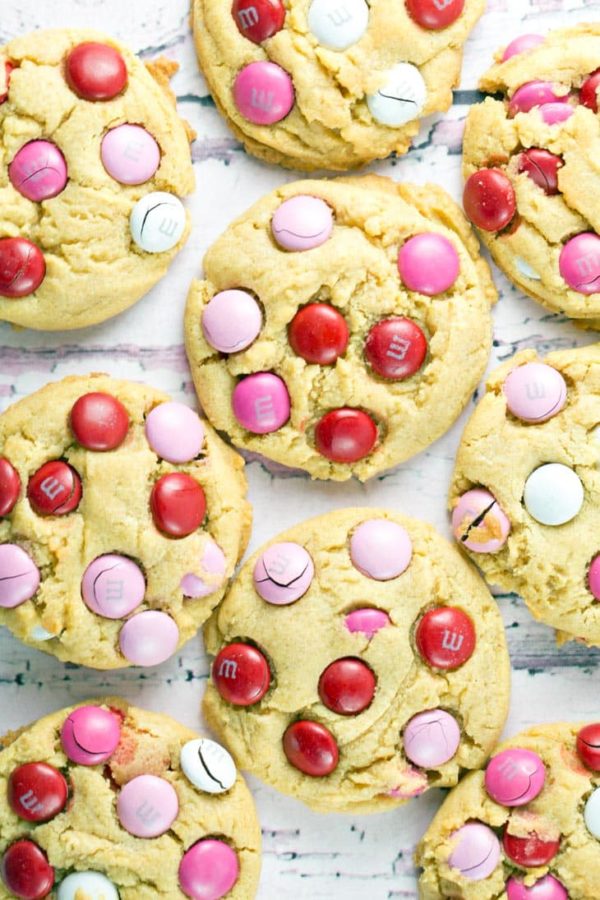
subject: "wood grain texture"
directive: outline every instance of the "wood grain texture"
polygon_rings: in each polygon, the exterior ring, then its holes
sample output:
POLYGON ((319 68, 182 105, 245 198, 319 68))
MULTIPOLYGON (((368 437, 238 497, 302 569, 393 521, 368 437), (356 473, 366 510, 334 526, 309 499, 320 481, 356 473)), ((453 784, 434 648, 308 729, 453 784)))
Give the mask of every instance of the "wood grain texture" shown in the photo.
MULTIPOLYGON (((217 114, 195 63, 186 0, 3 0, 0 21, 1 42, 38 26, 93 26, 113 33, 147 58, 163 53, 182 65, 173 82, 182 112, 199 134, 193 150, 198 190, 189 202, 194 222, 193 235, 166 278, 140 304, 114 320, 83 332, 44 334, 19 331, 0 324, 0 404, 4 406, 49 381, 72 373, 102 370, 117 376, 147 381, 192 404, 194 395, 182 345, 182 315, 188 284, 200 271, 202 253, 231 220, 265 192, 296 176, 247 158, 217 114)), ((436 791, 395 812, 373 817, 323 816, 309 812, 298 803, 252 781, 264 831, 264 866, 260 898, 362 899, 416 898, 412 850, 442 797, 436 791)), ((68 703, 106 692, 120 693, 136 703, 172 715, 191 727, 202 728, 199 706, 208 667, 200 638, 191 641, 177 658, 157 669, 100 674, 60 662, 25 648, 4 631, 0 635, 0 729, 13 728, 68 703)), ((392 473, 367 484, 317 484, 252 460, 247 469, 256 517, 251 548, 303 518, 345 505, 389 505, 429 520, 448 534, 445 499, 454 454, 465 418, 429 450, 392 473)), ((407 158, 375 164, 369 168, 398 180, 436 181, 460 198, 460 153, 462 126, 468 103, 475 101, 478 75, 489 63, 496 46, 525 31, 535 32, 600 17, 600 0, 489 0, 487 13, 467 45, 464 76, 456 104, 446 116, 427 119, 407 158)), ((518 597, 499 596, 513 663, 513 704, 506 734, 536 722, 599 716, 598 686, 598 654, 573 643, 558 651, 550 630, 532 620, 518 597)), ((524 297, 494 270, 502 298, 495 311, 495 344, 491 366, 530 345, 542 352, 589 343, 597 336, 579 330, 524 297)))

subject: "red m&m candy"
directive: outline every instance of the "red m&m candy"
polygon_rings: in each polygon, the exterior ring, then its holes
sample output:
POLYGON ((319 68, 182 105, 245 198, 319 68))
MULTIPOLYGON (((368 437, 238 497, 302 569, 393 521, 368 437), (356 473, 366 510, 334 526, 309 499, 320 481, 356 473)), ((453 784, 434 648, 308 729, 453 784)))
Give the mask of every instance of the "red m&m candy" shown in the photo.
POLYGON ((415 643, 420 654, 431 667, 446 670, 453 670, 464 664, 471 656, 475 648, 476 640, 475 628, 470 617, 460 609, 453 607, 438 607, 427 612, 421 619, 415 631, 415 643))
POLYGON ((373 420, 368 414, 361 410, 349 408, 341 408, 332 411, 323 416, 315 426, 315 445, 318 452, 334 462, 347 463, 357 462, 367 456, 373 449, 377 440, 377 428, 373 420))
POLYGON ((5 77, 6 89, 4 93, 0 94, 0 104, 4 103, 8 97, 8 91, 10 83, 10 75, 13 69, 15 68, 13 64, 6 60, 5 65, 5 77))
POLYGON ((562 158, 546 150, 538 148, 531 148, 520 155, 518 170, 520 173, 524 172, 548 195, 555 195, 559 193, 558 180, 558 171, 563 165, 562 158))
POLYGON ((41 516, 56 515, 65 515, 75 510, 79 504, 82 494, 82 487, 80 477, 73 467, 60 460, 54 460, 43 465, 29 480, 27 491, 29 502, 36 513, 41 516))
POLYGON ((19 474, 9 461, 5 458, 0 458, 0 517, 9 515, 17 502, 20 491, 21 483, 19 474))
POLYGON ((510 222, 515 214, 516 206, 515 194, 511 181, 501 170, 494 168, 478 170, 470 176, 465 185, 463 199, 464 209, 470 220, 478 227, 486 231, 495 232, 505 228, 510 222))
POLYGON ((341 715, 352 715, 360 713, 370 705, 374 696, 376 685, 376 678, 371 669, 360 659, 350 657, 335 660, 321 674, 318 687, 320 699, 327 708, 341 715))
POLYGON ((20 237, 0 238, 0 295, 11 298, 18 298, 30 295, 37 290, 44 279, 46 271, 44 256, 39 248, 27 239, 20 237))
POLYGON ((223 699, 237 706, 250 706, 261 700, 268 690, 271 682, 271 674, 268 662, 262 653, 256 648, 248 644, 237 642, 226 646, 221 650, 213 662, 212 671, 212 677, 216 687, 223 699))
POLYGON ((447 27, 457 20, 462 13, 464 8, 465 0, 406 0, 406 6, 409 14, 420 26, 429 30, 439 30, 447 27))
POLYGON ((593 771, 600 771, 600 723, 594 723, 586 726, 581 729, 578 734, 576 744, 577 752, 584 765, 593 771))
POLYGON ((542 840, 534 831, 525 836, 518 836, 511 834, 505 829, 502 840, 504 852, 514 862, 523 867, 537 867, 547 865, 558 852, 560 845, 560 840, 542 840))
POLYGON ((172 537, 184 537, 192 533, 201 525, 206 513, 206 498, 202 488, 195 479, 184 473, 176 472, 162 476, 153 486, 150 502, 152 514, 156 527, 164 533, 172 537))
POLYGON ((328 775, 336 769, 339 759, 339 750, 334 737, 328 729, 316 722, 308 720, 299 720, 289 726, 283 736, 283 749, 290 764, 305 774, 314 777, 323 777, 328 775))
POLYGON ((125 88, 128 78, 126 64, 120 52, 110 45, 94 42, 85 42, 75 47, 67 56, 65 69, 66 79, 71 89, 82 99, 90 101, 106 101, 114 98, 125 88))
POLYGON ((31 822, 45 822, 59 814, 64 808, 67 802, 68 788, 65 778, 57 769, 43 762, 32 762, 20 766, 11 773, 8 780, 7 791, 8 801, 13 811, 21 818, 31 822))
POLYGON ((290 345, 296 354, 310 363, 321 365, 331 365, 345 352, 349 338, 349 329, 343 316, 333 307, 325 303, 311 303, 297 312, 289 327, 288 337, 290 345))
POLYGON ((379 322, 371 328, 365 343, 364 352, 367 360, 373 370, 382 377, 391 380, 401 380, 411 377, 422 367, 427 353, 427 340, 421 328, 413 321, 404 317, 393 317, 379 322))
POLYGON ((281 0, 234 0, 232 8, 232 15, 241 34, 251 41, 258 44, 268 39, 282 29, 285 18, 285 9, 281 0))
POLYGON ((50 865, 44 852, 32 841, 24 839, 12 844, 5 853, 0 866, 0 870, 3 882, 11 893, 22 900, 39 900, 49 895, 54 883, 54 870, 50 865))
POLYGON ((74 435, 79 444, 87 449, 97 451, 105 451, 114 449, 120 445, 126 437, 129 427, 129 419, 127 411, 121 402, 110 394, 99 392, 91 392, 82 396, 77 400, 72 408, 70 416, 70 424, 74 435))
POLYGON ((598 93, 600 90, 600 69, 598 69, 588 77, 584 82, 580 90, 580 103, 597 113, 599 108, 598 101, 598 93))

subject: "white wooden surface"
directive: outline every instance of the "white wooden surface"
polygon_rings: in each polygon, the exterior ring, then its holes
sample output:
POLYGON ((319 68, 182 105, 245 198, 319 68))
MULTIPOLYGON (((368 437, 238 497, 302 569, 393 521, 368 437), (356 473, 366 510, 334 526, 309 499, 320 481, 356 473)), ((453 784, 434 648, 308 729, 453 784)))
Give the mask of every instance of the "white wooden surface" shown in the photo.
MULTIPOLYGON (((21 332, 0 324, 0 403, 4 405, 63 375, 93 370, 148 381, 193 404, 193 393, 182 344, 182 315, 188 283, 199 272, 203 251, 231 220, 264 193, 295 175, 259 163, 246 155, 229 134, 209 98, 196 64, 189 27, 188 0, 0 0, 0 42, 38 26, 91 26, 111 32, 147 58, 163 53, 182 64, 174 82, 182 113, 199 133, 193 148, 198 191, 190 201, 194 222, 193 236, 164 281, 131 311, 99 327, 66 335, 21 332)), ((347 900, 417 897, 411 851, 440 801, 440 792, 432 792, 401 810, 372 817, 320 816, 252 781, 264 832, 264 863, 260 898, 343 898, 347 900)), ((202 728, 199 707, 208 668, 200 637, 190 642, 176 660, 156 669, 104 674, 60 663, 41 653, 23 647, 5 631, 0 634, 0 731, 15 727, 71 702, 107 692, 118 692, 137 703, 172 715, 194 728, 202 728)), ((349 504, 388 505, 429 520, 448 533, 445 498, 453 457, 461 431, 461 421, 428 451, 388 476, 364 486, 310 483, 307 479, 271 473, 256 460, 247 467, 255 518, 251 548, 302 518, 349 504)), ((598 653, 572 644, 559 652, 549 629, 533 622, 518 597, 502 596, 500 600, 513 662, 513 701, 507 734, 534 722, 600 716, 598 693, 598 653)), ((600 0, 489 0, 487 13, 467 45, 462 90, 471 92, 496 47, 522 32, 539 31, 600 17, 600 0)), ((519 347, 534 346, 543 353, 555 348, 579 345, 594 340, 523 296, 494 271, 502 298, 495 312, 495 344, 492 364, 511 356, 519 347)), ((439 182, 459 198, 461 123, 472 95, 463 93, 446 117, 436 117, 425 123, 410 155, 399 161, 387 161, 371 167, 396 179, 439 182)))

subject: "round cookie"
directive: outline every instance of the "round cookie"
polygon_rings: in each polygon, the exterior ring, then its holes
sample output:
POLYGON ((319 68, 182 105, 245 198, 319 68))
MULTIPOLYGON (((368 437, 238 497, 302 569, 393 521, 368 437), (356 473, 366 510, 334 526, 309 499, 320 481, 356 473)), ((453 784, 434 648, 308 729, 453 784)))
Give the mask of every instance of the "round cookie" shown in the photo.
POLYGON ((419 882, 419 899, 440 900, 451 897, 467 900, 568 900, 591 900, 596 897, 600 864, 600 756, 600 724, 583 725, 556 723, 536 726, 517 735, 499 746, 484 771, 469 773, 445 800, 417 848, 416 861, 423 869, 419 882))
POLYGON ((576 638, 590 645, 600 645, 600 580, 598 571, 600 512, 598 497, 600 487, 598 427, 600 423, 600 344, 582 348, 556 352, 540 360, 532 349, 521 352, 492 373, 487 382, 487 389, 466 427, 457 455, 450 496, 454 534, 460 546, 480 568, 488 581, 521 595, 535 617, 557 629, 561 640, 576 638))
POLYGON ((450 427, 470 398, 486 366, 491 342, 490 308, 497 296, 486 264, 480 256, 477 243, 457 207, 440 187, 398 184, 379 176, 290 183, 265 197, 229 227, 204 256, 205 280, 193 283, 187 302, 185 324, 187 353, 200 403, 215 427, 229 435, 234 444, 289 466, 305 469, 314 478, 342 480, 355 476, 364 481, 422 451, 450 427))
POLYGON ((600 82, 600 23, 589 23, 539 36, 520 37, 497 55, 496 62, 480 81, 480 89, 495 96, 471 108, 467 121, 463 147, 463 170, 466 181, 464 199, 465 209, 500 268, 518 287, 548 308, 597 327, 600 314, 600 176, 597 165, 597 147, 600 140, 600 119, 597 89, 600 82))
POLYGON ((260 829, 250 793, 227 751, 215 742, 201 737, 166 716, 135 708, 123 700, 111 698, 56 712, 3 739, 0 757, 0 898, 20 897, 35 900, 50 896, 63 900, 153 900, 159 895, 167 900, 220 900, 251 900, 256 893, 260 869, 260 829))
POLYGON ((481 766, 502 730, 508 706, 509 666, 503 626, 495 603, 477 574, 431 526, 383 509, 344 509, 301 523, 261 549, 243 567, 226 598, 205 627, 207 652, 215 656, 203 708, 211 727, 226 741, 240 766, 319 811, 368 813, 393 808, 433 786, 454 786, 463 770, 481 766))
POLYGON ((68 661, 103 669, 135 665, 155 665, 165 660, 196 633, 223 595, 227 581, 246 546, 251 518, 242 461, 188 406, 170 401, 167 395, 148 386, 97 375, 71 377, 49 385, 7 409, 0 417, 0 621, 25 643, 68 661))
POLYGON ((363 0, 245 0, 223 3, 214 0, 193 0, 193 28, 198 57, 209 88, 229 127, 249 152, 269 162, 300 170, 329 169, 344 171, 390 154, 406 152, 423 116, 447 110, 452 102, 452 89, 459 83, 463 45, 485 6, 483 0, 381 0, 368 4, 363 0))
POLYGON ((188 217, 180 199, 194 190, 188 131, 177 113, 168 80, 177 67, 166 59, 147 65, 115 40, 89 30, 38 31, 10 41, 0 52, 0 319, 36 329, 53 330, 74 329, 104 321, 134 304, 167 272, 168 266, 188 236, 188 217))

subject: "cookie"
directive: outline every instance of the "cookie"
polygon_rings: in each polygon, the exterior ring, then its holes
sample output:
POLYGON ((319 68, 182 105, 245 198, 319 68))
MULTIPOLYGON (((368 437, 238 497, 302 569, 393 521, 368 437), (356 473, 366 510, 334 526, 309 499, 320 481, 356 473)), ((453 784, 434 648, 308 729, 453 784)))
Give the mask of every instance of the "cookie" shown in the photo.
POLYGON ((328 169, 347 170, 393 153, 405 153, 419 129, 420 118, 450 108, 453 88, 459 84, 463 45, 485 6, 483 0, 385 0, 369 4, 364 0, 236 0, 232 4, 211 0, 193 0, 194 37, 200 64, 213 98, 232 131, 250 153, 269 162, 300 170, 328 169))
POLYGON ((64 660, 103 669, 162 663, 196 633, 223 595, 227 581, 246 546, 251 518, 242 461, 192 410, 151 387, 98 375, 71 377, 49 385, 12 406, 0 416, 0 621, 24 642, 64 660))
POLYGON ((279 790, 320 811, 368 813, 394 808, 433 786, 454 786, 463 770, 481 766, 502 730, 507 711, 509 688, 509 664, 503 627, 496 604, 473 568, 429 525, 384 509, 343 509, 299 524, 259 550, 245 565, 205 630, 207 651, 215 657, 203 707, 209 724, 230 748, 239 765, 279 790))
POLYGON ((0 319, 34 329, 55 330, 73 329, 104 321, 134 304, 167 272, 168 267, 189 232, 188 217, 180 199, 194 190, 188 133, 175 108, 175 100, 168 83, 177 66, 165 59, 146 66, 129 50, 111 38, 88 30, 39 31, 15 39, 0 49, 0 319))
POLYGON ((504 742, 496 751, 484 771, 469 773, 445 800, 417 849, 417 862, 423 869, 419 882, 419 897, 423 900, 444 900, 449 897, 465 900, 493 900, 500 897, 511 900, 594 900, 598 895, 598 874, 600 867, 600 723, 586 725, 557 723, 533 727, 504 742))
POLYGON ((520 594, 535 617, 558 630, 561 640, 576 638, 590 645, 600 645, 600 507, 597 499, 600 488, 598 426, 600 422, 600 345, 556 352, 541 360, 532 349, 521 352, 490 375, 487 389, 465 429, 457 455, 450 496, 454 534, 460 546, 480 568, 489 582, 520 594))
POLYGON ((356 476, 363 481, 417 454, 443 434, 463 410, 485 369, 491 344, 490 308, 497 298, 490 274, 466 221, 448 195, 439 187, 398 184, 376 175, 343 179, 293 182, 272 192, 234 222, 209 250, 204 259, 205 280, 192 284, 185 315, 186 346, 197 394, 209 419, 237 445, 283 464, 306 470, 313 478, 343 480, 356 476))
POLYGON ((0 898, 18 897, 36 900, 52 895, 57 900, 143 900, 187 898, 194 900, 250 900, 255 896, 260 870, 260 830, 251 795, 227 751, 215 742, 201 737, 166 716, 135 708, 125 701, 111 698, 55 712, 5 739, 0 754, 0 898))
POLYGON ((519 288, 551 310, 584 321, 591 327, 597 327, 600 314, 600 175, 597 164, 597 148, 600 141, 600 121, 598 91, 600 84, 600 22, 550 32, 547 36, 527 35, 517 39, 497 55, 495 65, 481 78, 480 89, 493 95, 472 108, 467 119, 463 150, 465 185, 464 206, 499 267, 519 288))

